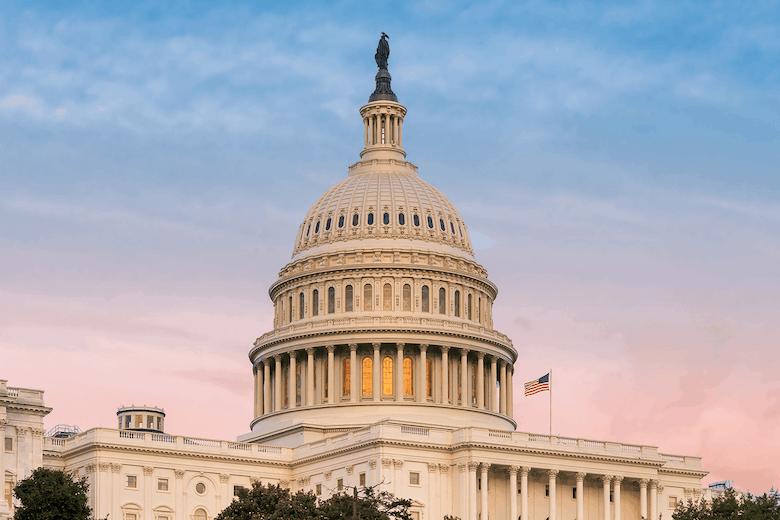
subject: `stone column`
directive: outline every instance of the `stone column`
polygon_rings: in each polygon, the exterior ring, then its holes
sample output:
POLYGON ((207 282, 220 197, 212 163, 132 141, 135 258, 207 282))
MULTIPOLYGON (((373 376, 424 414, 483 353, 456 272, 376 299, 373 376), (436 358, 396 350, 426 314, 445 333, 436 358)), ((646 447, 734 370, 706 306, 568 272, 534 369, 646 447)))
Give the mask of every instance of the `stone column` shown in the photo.
MULTIPOLYGON (((175 517, 176 520, 185 520, 184 503, 184 489, 182 480, 184 475, 184 470, 177 469, 174 470, 175 478, 175 504, 176 502, 175 517)), ((118 520, 119 516, 116 517, 118 520)))
POLYGON ((507 372, 507 414, 511 420, 513 417, 513 405, 514 401, 513 386, 513 373, 514 369, 512 365, 507 372))
POLYGON ((469 387, 468 374, 468 350, 461 348, 461 406, 465 407, 469 407, 468 391, 469 387))
POLYGON ((638 482, 640 490, 640 517, 645 520, 649 519, 648 518, 647 503, 647 488, 649 481, 648 479, 640 479, 638 482))
POLYGON ((275 389, 275 393, 274 397, 275 405, 274 407, 275 411, 280 411, 282 408, 284 399, 282 395, 282 379, 283 375, 282 370, 282 354, 275 355, 275 371, 274 375, 275 389))
POLYGON ((111 463, 112 478, 111 483, 112 494, 111 501, 111 516, 108 518, 121 518, 121 504, 120 499, 121 481, 121 477, 120 473, 121 469, 121 464, 115 463, 111 463))
POLYGON ((444 515, 440 514, 440 499, 438 491, 439 486, 437 480, 437 475, 438 465, 434 463, 427 463, 428 470, 427 493, 428 513, 431 518, 440 518, 444 515))
POLYGON ((577 472, 576 475, 576 501, 576 520, 584 520, 584 480, 587 474, 583 472, 577 472))
POLYGON ((614 520, 621 520, 621 483, 624 477, 620 476, 615 476, 613 480, 613 489, 614 511, 614 520))
POLYGON ((403 120, 399 120, 399 138, 398 136, 399 147, 402 147, 402 124, 403 120))
POLYGON ((315 349, 311 347, 306 349, 307 355, 307 369, 306 392, 306 406, 313 406, 315 397, 314 378, 314 361, 315 349))
POLYGON ((468 518, 475 520, 477 519, 477 471, 479 464, 475 462, 468 462, 469 478, 469 490, 468 494, 469 500, 469 514, 468 518))
POLYGON ((509 490, 508 494, 509 506, 509 520, 517 520, 517 492, 518 488, 517 483, 517 474, 520 469, 520 466, 509 466, 509 490))
POLYGON ((228 484, 230 476, 231 475, 223 473, 219 475, 220 481, 221 495, 220 499, 219 510, 226 508, 231 502, 230 498, 228 494, 228 484))
POLYGON ((458 466, 460 482, 460 504, 459 506, 461 518, 468 518, 469 510, 468 488, 469 484, 468 475, 468 465, 465 463, 459 463, 458 466))
POLYGON ((381 343, 372 343, 373 348, 372 379, 373 402, 380 402, 382 395, 381 377, 382 371, 380 352, 381 343))
POLYGON ((603 498, 604 504, 603 508, 602 517, 605 520, 611 520, 610 493, 610 485, 612 477, 611 475, 602 475, 601 480, 603 484, 603 498))
POLYGON ((548 470, 549 500, 549 520, 556 520, 557 509, 556 500, 557 496, 556 487, 556 481, 559 470, 555 469, 550 469, 552 470, 548 470))
POLYGON ((480 465, 481 473, 480 477, 481 481, 481 506, 480 518, 483 520, 487 520, 488 516, 488 471, 491 464, 487 463, 483 463, 480 465))
POLYGON ((261 399, 259 387, 260 387, 259 375, 258 374, 257 366, 253 363, 253 370, 254 392, 254 416, 255 418, 261 415, 260 411, 261 407, 260 399, 261 399))
POLYGON ((357 357, 356 353, 358 344, 354 343, 349 344, 350 354, 350 402, 357 402, 358 389, 357 374, 357 357))
MULTIPOLYGON (((507 397, 506 378, 507 371, 506 362, 502 359, 500 362, 500 388, 499 409, 499 413, 506 415, 506 401, 507 397)), ((551 518, 550 520, 555 520, 551 518)))
POLYGON ((271 368, 269 359, 264 359, 262 363, 263 363, 264 376, 263 383, 264 412, 265 413, 270 413, 273 411, 271 407, 271 400, 272 396, 271 387, 271 368))
POLYGON ((439 484, 438 499, 440 506, 439 510, 441 518, 446 514, 454 514, 455 511, 452 508, 453 504, 450 496, 452 487, 448 480, 448 474, 449 466, 444 464, 438 464, 439 476, 439 484))
POLYGON ((485 356, 484 352, 477 352, 477 364, 476 393, 477 409, 484 409, 485 396, 484 393, 484 356, 485 356))
POLYGON ((490 389, 488 397, 490 401, 489 410, 494 412, 498 412, 497 401, 497 397, 496 393, 497 389, 497 359, 495 356, 491 356, 490 369, 490 383, 489 385, 490 389))
POLYGON ((442 368, 441 372, 442 376, 441 387, 441 403, 446 404, 450 404, 449 393, 449 369, 448 352, 450 347, 446 346, 441 346, 441 358, 442 368))
POLYGON ((144 495, 144 508, 143 515, 146 520, 153 520, 152 501, 152 479, 153 467, 149 466, 143 466, 144 482, 144 487, 143 491, 144 495))
POLYGON ((288 374, 289 378, 288 385, 288 405, 289 409, 294 409, 297 404, 296 400, 297 394, 296 359, 297 354, 294 350, 289 353, 289 363, 288 374))
POLYGON ((649 509, 650 509, 649 516, 649 520, 658 520, 657 509, 657 491, 658 481, 654 479, 650 481, 650 493, 649 502, 650 500, 649 509))
POLYGON ((528 476, 530 472, 531 468, 529 467, 520 467, 521 485, 521 518, 524 520, 529 520, 528 511, 528 476))
POLYGON ((427 402, 427 352, 428 344, 419 344, 420 352, 420 369, 418 372, 420 376, 419 379, 420 383, 418 387, 417 398, 417 402, 427 402))
POLYGON ((396 343, 397 351, 396 374, 396 379, 395 400, 399 402, 403 401, 404 392, 403 385, 403 367, 404 343, 396 343))
POLYGON ((335 397, 336 392, 334 387, 335 383, 335 366, 334 368, 335 358, 334 354, 335 350, 335 345, 327 345, 328 367, 327 373, 328 389, 328 403, 333 404, 336 402, 335 397))

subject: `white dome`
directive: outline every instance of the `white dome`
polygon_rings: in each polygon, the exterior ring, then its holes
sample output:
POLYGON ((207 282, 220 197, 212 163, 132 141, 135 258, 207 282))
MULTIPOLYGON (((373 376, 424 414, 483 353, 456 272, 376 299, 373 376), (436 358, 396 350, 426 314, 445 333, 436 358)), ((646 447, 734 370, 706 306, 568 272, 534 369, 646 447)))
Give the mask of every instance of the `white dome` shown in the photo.
POLYGON ((391 241, 397 247, 399 240, 427 242, 435 249, 444 250, 459 256, 474 257, 467 228, 456 208, 440 191, 417 176, 416 167, 407 162, 383 161, 374 160, 368 169, 365 161, 352 167, 350 175, 327 191, 310 209, 299 230, 296 241, 293 257, 303 252, 315 249, 319 251, 324 245, 329 249, 342 249, 341 242, 364 241, 368 244, 351 243, 350 247, 371 247, 376 243, 391 241), (375 163, 387 162, 389 167, 385 170, 375 163))

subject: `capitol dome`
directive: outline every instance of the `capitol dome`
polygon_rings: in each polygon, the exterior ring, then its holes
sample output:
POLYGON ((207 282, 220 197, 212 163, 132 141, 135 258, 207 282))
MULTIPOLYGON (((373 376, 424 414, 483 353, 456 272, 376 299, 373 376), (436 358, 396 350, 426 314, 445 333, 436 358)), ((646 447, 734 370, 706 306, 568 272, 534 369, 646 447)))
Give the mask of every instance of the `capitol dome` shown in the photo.
POLYGON ((289 433, 298 432, 309 441, 388 420, 401 419, 409 423, 434 421, 453 428, 471 425, 504 431, 514 429, 512 380, 517 353, 508 337, 493 328, 492 308, 498 292, 484 268, 475 260, 466 224, 453 204, 436 188, 419 177, 417 167, 407 160, 403 145, 403 124, 407 111, 390 88, 390 73, 380 65, 376 90, 361 109, 364 142, 359 161, 348 168, 347 177, 330 189, 314 203, 298 229, 291 261, 280 270, 278 279, 268 290, 274 305, 274 329, 258 337, 249 353, 255 377, 255 407, 251 433, 243 439, 265 443, 300 442, 289 433))

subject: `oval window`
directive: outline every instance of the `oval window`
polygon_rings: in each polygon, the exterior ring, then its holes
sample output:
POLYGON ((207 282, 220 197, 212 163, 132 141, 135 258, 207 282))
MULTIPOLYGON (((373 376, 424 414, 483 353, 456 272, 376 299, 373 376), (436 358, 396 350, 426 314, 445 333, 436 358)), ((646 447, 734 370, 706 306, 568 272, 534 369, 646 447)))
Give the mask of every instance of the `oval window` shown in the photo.
POLYGON ((400 213, 399 216, 399 224, 401 225, 405 225, 405 217, 403 213, 400 213))
POLYGON ((310 233, 311 226, 310 223, 307 229, 306 236, 308 237, 310 233))
POLYGON ((328 218, 326 222, 326 228, 325 226, 326 231, 329 231, 331 227, 331 218, 328 218))
POLYGON ((455 232, 454 226, 452 222, 450 222, 451 230, 451 231, 454 236, 455 232))
POLYGON ((315 234, 319 232, 320 224, 319 220, 316 224, 315 229, 315 234))
POLYGON ((359 215, 354 213, 352 221, 352 225, 353 227, 358 225, 359 219, 359 215))
POLYGON ((200 482, 198 482, 195 487, 196 492, 201 495, 203 495, 206 491, 206 487, 204 483, 200 482))
POLYGON ((390 218, 389 213, 384 213, 383 217, 383 221, 384 225, 389 225, 390 221, 390 218))
POLYGON ((373 213, 369 213, 367 219, 368 226, 369 225, 373 225, 374 221, 374 218, 373 213))
POLYGON ((420 226, 420 222, 419 217, 416 213, 414 216, 413 214, 413 222, 415 227, 419 227, 420 226))
POLYGON ((430 216, 427 217, 428 227, 432 229, 433 229, 434 226, 432 217, 430 216))
POLYGON ((338 226, 339 228, 343 228, 344 227, 345 219, 343 215, 339 217, 338 226))
POLYGON ((441 231, 446 231, 446 228, 443 219, 440 219, 440 225, 441 231))

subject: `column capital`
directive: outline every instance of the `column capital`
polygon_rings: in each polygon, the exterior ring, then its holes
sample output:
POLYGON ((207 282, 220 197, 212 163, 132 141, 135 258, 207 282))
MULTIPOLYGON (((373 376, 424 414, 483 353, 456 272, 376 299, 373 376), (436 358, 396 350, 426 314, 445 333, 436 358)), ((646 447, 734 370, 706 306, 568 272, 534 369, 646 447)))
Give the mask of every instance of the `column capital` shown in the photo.
POLYGON ((612 475, 602 475, 601 474, 600 479, 604 484, 608 484, 612 481, 613 477, 612 475))
POLYGON ((518 471, 522 468, 519 466, 509 466, 508 469, 509 474, 512 475, 517 475, 518 471))
POLYGON ((457 466, 460 472, 465 472, 467 469, 467 465, 468 464, 460 462, 462 463, 458 463, 457 466))
POLYGON ((577 472, 575 476, 576 476, 576 482, 583 482, 587 475, 587 473, 583 472, 577 472))
POLYGON ((225 483, 227 483, 229 480, 230 476, 231 475, 222 473, 222 474, 219 475, 220 481, 220 482, 225 483))
POLYGON ((292 350, 288 352, 288 354, 290 358, 290 360, 297 359, 297 352, 296 350, 292 350))
POLYGON ((357 343, 351 343, 347 346, 349 346, 350 352, 356 352, 358 345, 357 343))
POLYGON ((654 479, 652 479, 649 481, 649 485, 650 489, 657 489, 658 485, 658 480, 654 479))
POLYGON ((400 459, 393 459, 393 464, 395 468, 402 468, 404 464, 404 461, 400 459))
POLYGON ((377 460, 375 459, 370 459, 368 462, 370 469, 375 469, 377 465, 377 460))
POLYGON ((267 358, 263 358, 261 361, 264 365, 265 366, 270 366, 272 362, 272 358, 268 357, 267 358))
POLYGON ((477 354, 477 358, 480 360, 484 360, 485 356, 485 353, 481 351, 478 351, 477 354))
POLYGON ((647 487, 649 483, 649 479, 645 478, 644 478, 637 480, 637 484, 638 484, 640 488, 647 488, 647 487))
POLYGON ((613 477, 613 482, 614 484, 619 486, 622 481, 625 478, 622 476, 617 475, 613 477))
POLYGON ((387 468, 389 468, 392 464, 392 459, 387 458, 383 458, 381 461, 382 467, 387 468))
POLYGON ((175 478, 180 479, 182 479, 185 473, 185 471, 181 469, 175 469, 174 472, 175 478))
POLYGON ((481 463, 480 466, 481 470, 485 472, 487 472, 491 466, 493 464, 489 463, 481 463))
POLYGON ((467 356, 470 351, 470 350, 464 347, 462 347, 460 348, 461 354, 461 356, 467 356))
POLYGON ((479 465, 479 463, 473 461, 469 461, 468 463, 468 467, 469 471, 475 471, 478 469, 479 465))
POLYGON ((531 469, 533 468, 524 466, 520 468, 520 474, 521 476, 525 476, 527 477, 531 471, 531 469))
POLYGON ((98 465, 100 471, 107 472, 110 468, 111 467, 110 463, 106 462, 100 462, 98 465))
POLYGON ((556 479, 558 474, 559 474, 559 470, 555 469, 549 469, 547 472, 549 479, 552 480, 556 479))
POLYGON ((377 342, 373 343, 372 344, 374 351, 376 351, 380 350, 381 346, 381 343, 377 342))
POLYGON ((440 348, 443 354, 444 353, 448 353, 448 352, 450 349, 450 347, 445 345, 442 345, 440 348))
POLYGON ((120 473, 122 464, 116 463, 111 463, 111 469, 112 473, 120 473))
POLYGON ((405 347, 405 343, 398 342, 400 343, 396 343, 396 347, 399 351, 403 351, 404 347, 405 347))
POLYGON ((145 476, 151 476, 154 468, 150 466, 144 466, 143 468, 143 472, 145 476))
POLYGON ((284 354, 280 353, 273 356, 275 362, 281 363, 283 358, 284 354))
POLYGON ((349 465, 347 466, 346 467, 346 471, 348 475, 353 475, 354 471, 354 465, 349 465))
POLYGON ((427 464, 429 473, 433 473, 437 471, 438 467, 438 465, 434 463, 429 463, 427 464))
POLYGON ((334 352, 335 350, 335 345, 331 344, 327 345, 326 346, 327 352, 330 354, 334 352))
POLYGON ((428 344, 419 344, 419 348, 421 352, 427 352, 428 346, 428 344))
POLYGON ((307 355, 312 356, 310 355, 314 355, 315 351, 315 348, 313 347, 307 347, 306 349, 307 355))
POLYGON ((438 464, 438 468, 440 473, 447 473, 449 469, 449 465, 443 464, 438 464))

